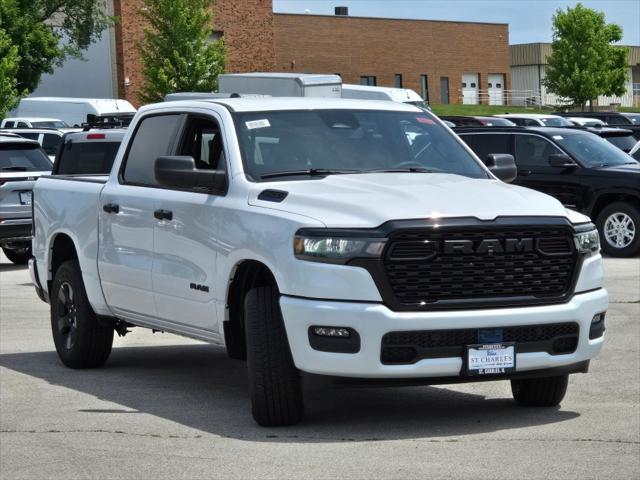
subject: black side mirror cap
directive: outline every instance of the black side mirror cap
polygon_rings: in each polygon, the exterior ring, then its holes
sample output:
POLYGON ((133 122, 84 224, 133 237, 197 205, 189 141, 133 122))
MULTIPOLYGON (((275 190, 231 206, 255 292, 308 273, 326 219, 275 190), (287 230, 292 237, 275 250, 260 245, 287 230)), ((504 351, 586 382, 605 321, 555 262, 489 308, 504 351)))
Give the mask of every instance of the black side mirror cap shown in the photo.
POLYGON ((188 156, 163 156, 157 158, 154 165, 154 171, 157 182, 162 186, 172 188, 183 188, 188 189, 197 188, 206 189, 212 192, 219 193, 226 193, 227 187, 227 176, 225 171, 221 170, 214 170, 196 169, 194 157, 188 156))
POLYGON ((488 154, 486 158, 485 163, 489 169, 496 177, 505 182, 509 183, 517 177, 517 169, 513 155, 507 154, 488 154))
POLYGON ((574 167, 578 166, 576 162, 567 155, 562 153, 558 153, 549 155, 548 160, 549 165, 552 167, 567 168, 574 167))

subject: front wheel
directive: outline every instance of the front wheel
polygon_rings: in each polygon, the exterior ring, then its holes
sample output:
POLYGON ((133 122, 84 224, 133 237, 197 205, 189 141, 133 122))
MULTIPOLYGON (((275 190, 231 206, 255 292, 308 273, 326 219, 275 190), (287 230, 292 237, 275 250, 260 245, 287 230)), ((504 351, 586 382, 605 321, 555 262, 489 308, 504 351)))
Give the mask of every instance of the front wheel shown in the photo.
POLYGON ((101 324, 90 305, 86 294, 79 264, 76 259, 63 263, 58 269, 52 284, 51 299, 51 324, 54 342, 59 357, 66 366, 74 369, 95 368, 103 365, 109 357, 112 347, 114 329, 101 324))
POLYGON ((25 244, 19 244, 14 246, 8 247, 7 246, 3 247, 3 251, 6 256, 9 260, 15 264, 20 265, 26 265, 31 257, 32 255, 30 242, 25 244))
POLYGON ((274 285, 250 289, 245 298, 245 309, 247 360, 249 376, 249 384, 253 416, 257 423, 263 426, 284 426, 298 423, 303 417, 303 401, 300 374, 294 365, 279 304, 279 293, 274 285))
POLYGON ((633 204, 622 202, 614 202, 603 209, 598 216, 596 221, 601 239, 601 246, 603 251, 607 254, 616 257, 630 257, 636 255, 640 250, 640 211, 633 204))
POLYGON ((513 398, 518 404, 523 406, 544 407, 550 407, 559 405, 565 396, 568 384, 568 375, 560 375, 562 376, 516 380, 511 380, 511 386, 513 398))

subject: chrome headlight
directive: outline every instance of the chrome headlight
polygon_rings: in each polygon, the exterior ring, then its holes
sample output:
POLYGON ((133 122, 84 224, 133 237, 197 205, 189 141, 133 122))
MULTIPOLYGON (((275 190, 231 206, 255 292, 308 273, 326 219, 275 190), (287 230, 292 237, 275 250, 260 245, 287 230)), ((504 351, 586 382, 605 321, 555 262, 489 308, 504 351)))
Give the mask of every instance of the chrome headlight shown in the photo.
POLYGON ((305 260, 328 263, 345 264, 351 259, 356 258, 375 258, 380 257, 385 245, 386 239, 382 238, 372 238, 326 235, 318 234, 321 232, 313 232, 313 234, 298 233, 294 239, 294 253, 297 258, 305 260))
POLYGON ((575 245, 579 253, 585 254, 596 253, 600 251, 600 246, 598 230, 594 228, 594 229, 583 232, 576 233, 574 236, 575 245))

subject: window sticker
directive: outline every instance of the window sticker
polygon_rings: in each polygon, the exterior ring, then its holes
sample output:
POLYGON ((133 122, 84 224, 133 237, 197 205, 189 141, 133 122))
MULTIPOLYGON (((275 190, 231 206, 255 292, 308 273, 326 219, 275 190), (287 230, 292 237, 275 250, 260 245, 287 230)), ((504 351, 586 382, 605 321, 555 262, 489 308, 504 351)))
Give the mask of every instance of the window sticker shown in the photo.
POLYGON ((563 137, 559 135, 554 135, 553 138, 555 140, 563 140, 563 137))
POLYGON ((262 128, 266 128, 271 126, 269 120, 267 119, 259 119, 261 120, 257 120, 249 121, 245 122, 247 129, 251 130, 256 129, 262 128))
POLYGON ((415 119, 420 123, 434 125, 435 123, 434 121, 426 117, 421 117, 419 116, 415 119))

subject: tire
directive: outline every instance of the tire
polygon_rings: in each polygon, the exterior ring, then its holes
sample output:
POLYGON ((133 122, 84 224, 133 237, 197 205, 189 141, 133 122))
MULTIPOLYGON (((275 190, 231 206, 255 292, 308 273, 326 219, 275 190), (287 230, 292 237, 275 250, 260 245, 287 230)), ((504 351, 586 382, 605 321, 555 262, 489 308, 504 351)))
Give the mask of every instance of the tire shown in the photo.
POLYGON ((26 243, 26 246, 19 248, 13 248, 3 247, 3 251, 6 256, 9 260, 15 264, 20 265, 26 265, 31 257, 32 255, 31 245, 26 243))
POLYGON ((70 260, 62 264, 58 269, 52 284, 51 299, 51 323, 53 338, 57 353, 63 364, 70 368, 79 369, 94 368, 102 366, 108 359, 112 348, 114 329, 101 324, 91 307, 86 294, 79 264, 77 260, 70 260))
POLYGON ((568 384, 568 375, 518 380, 511 380, 511 387, 514 400, 520 405, 531 407, 550 407, 559 405, 563 399, 566 393, 568 384))
POLYGON ((615 202, 606 206, 599 214, 596 220, 597 227, 599 232, 601 247, 604 253, 614 257, 630 257, 640 253, 640 210, 632 204, 621 202, 615 202), (616 232, 615 228, 622 222, 622 232, 616 232), (620 243, 615 242, 616 239, 621 239, 620 243))
POLYGON ((300 373, 294 365, 283 322, 279 304, 279 292, 275 286, 252 288, 245 297, 245 321, 249 385, 253 416, 256 422, 263 426, 283 426, 296 424, 302 419, 304 412, 300 373))

